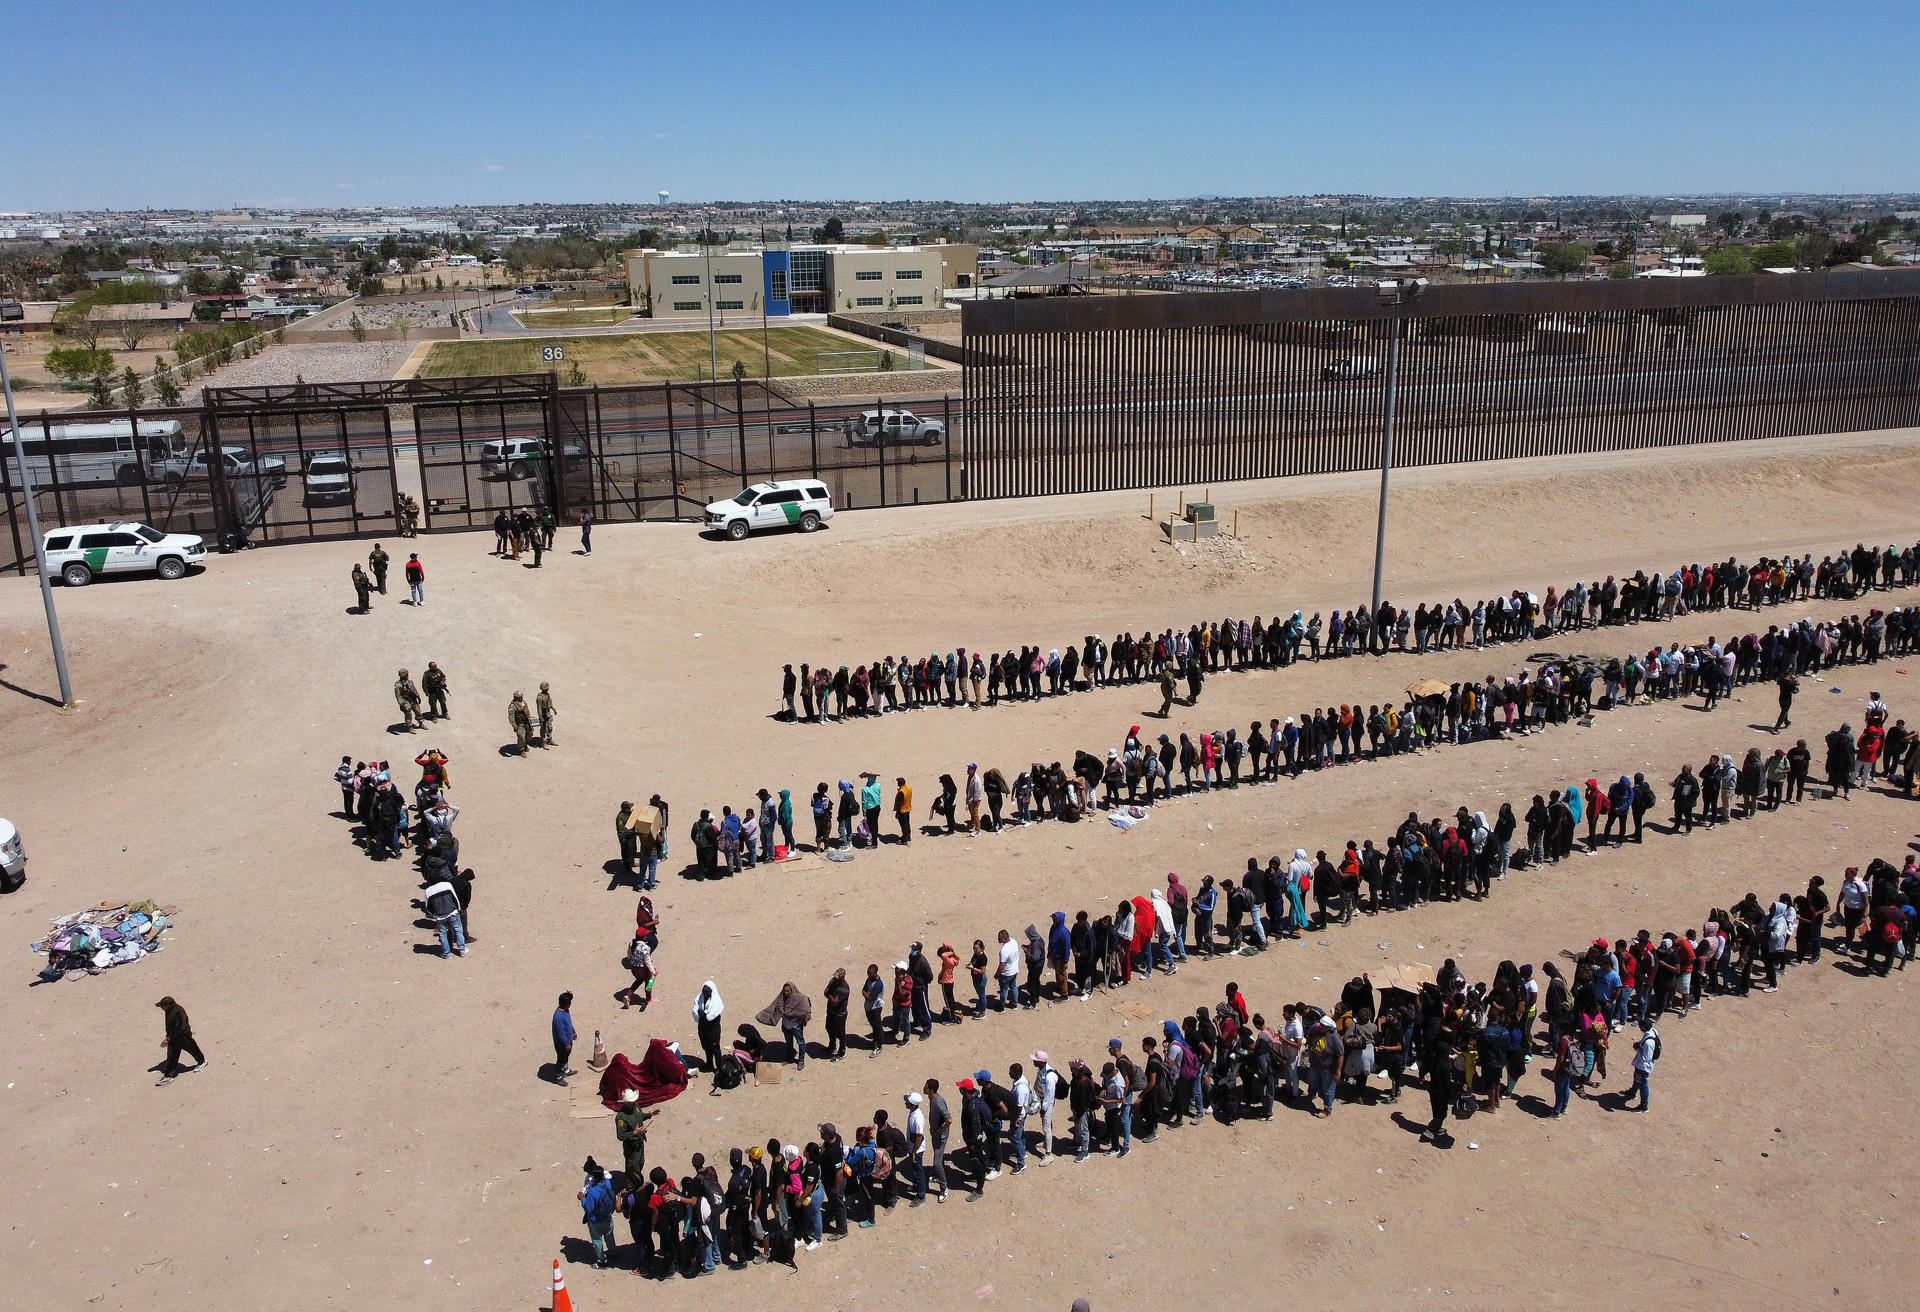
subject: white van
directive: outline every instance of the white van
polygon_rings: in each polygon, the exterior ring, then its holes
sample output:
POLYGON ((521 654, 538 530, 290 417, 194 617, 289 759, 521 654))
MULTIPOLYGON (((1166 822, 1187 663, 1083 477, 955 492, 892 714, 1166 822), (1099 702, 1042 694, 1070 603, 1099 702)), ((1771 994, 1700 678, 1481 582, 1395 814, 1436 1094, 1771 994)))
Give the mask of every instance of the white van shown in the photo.
POLYGON ((747 488, 733 498, 709 504, 704 508, 703 527, 724 533, 730 540, 739 541, 756 529, 792 526, 803 532, 813 532, 834 515, 831 493, 824 483, 810 480, 757 483, 747 488))

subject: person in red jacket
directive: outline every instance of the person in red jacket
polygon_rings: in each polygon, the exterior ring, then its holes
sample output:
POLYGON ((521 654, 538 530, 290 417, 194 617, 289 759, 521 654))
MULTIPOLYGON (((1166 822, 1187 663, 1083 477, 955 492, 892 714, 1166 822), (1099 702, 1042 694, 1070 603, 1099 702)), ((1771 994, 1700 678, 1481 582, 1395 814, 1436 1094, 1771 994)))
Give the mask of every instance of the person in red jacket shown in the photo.
POLYGON ((1879 724, 1869 723, 1862 729, 1856 742, 1855 753, 1854 782, 1862 787, 1877 776, 1877 765, 1885 739, 1885 731, 1879 724))
POLYGON ((417 607, 424 606, 424 569, 418 558, 417 553, 410 553, 405 568, 405 576, 409 585, 411 597, 411 604, 417 607))

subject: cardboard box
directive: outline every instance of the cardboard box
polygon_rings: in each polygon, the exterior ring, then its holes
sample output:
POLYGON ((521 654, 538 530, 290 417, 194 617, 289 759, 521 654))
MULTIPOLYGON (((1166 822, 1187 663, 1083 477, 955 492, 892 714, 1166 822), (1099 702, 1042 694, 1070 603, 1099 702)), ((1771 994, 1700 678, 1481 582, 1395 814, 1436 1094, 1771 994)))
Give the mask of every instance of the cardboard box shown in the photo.
POLYGON ((628 829, 639 837, 653 841, 658 841, 664 836, 664 818, 657 806, 635 807, 629 815, 627 825, 628 829))

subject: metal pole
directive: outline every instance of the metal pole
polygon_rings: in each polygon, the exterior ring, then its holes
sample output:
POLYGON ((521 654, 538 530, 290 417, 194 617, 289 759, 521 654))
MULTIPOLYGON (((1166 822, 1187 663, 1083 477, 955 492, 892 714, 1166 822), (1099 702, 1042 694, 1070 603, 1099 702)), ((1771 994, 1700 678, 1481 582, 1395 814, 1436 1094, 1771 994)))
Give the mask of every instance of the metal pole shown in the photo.
POLYGON ((703 222, 702 243, 705 268, 706 294, 709 322, 710 352, 710 377, 717 385, 717 343, 715 335, 715 297, 711 263, 710 239, 712 235, 709 211, 703 211, 703 222))
POLYGON ((1388 502, 1395 411, 1401 311, 1397 300, 1390 312, 1390 337, 1387 368, 1385 417, 1381 453, 1381 484, 1379 500, 1375 561, 1372 592, 1372 609, 1377 620, 1381 603, 1388 502))
MULTIPOLYGON (((61 706, 66 709, 74 704, 64 646, 44 554, 44 544, 40 530, 31 477, 7 368, 4 342, 0 342, 0 390, 4 390, 7 415, 27 513, 29 535, 32 543, 60 691, 61 706)), ((52 444, 45 442, 50 469, 54 460, 52 444)))

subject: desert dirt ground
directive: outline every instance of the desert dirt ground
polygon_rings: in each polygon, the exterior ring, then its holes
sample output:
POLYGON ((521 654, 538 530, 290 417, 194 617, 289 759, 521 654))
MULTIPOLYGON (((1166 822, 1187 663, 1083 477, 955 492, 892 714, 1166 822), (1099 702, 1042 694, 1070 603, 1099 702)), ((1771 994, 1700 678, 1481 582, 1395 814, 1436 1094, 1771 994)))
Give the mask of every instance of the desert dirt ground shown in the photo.
MULTIPOLYGON (((1581 1101, 1559 1127, 1532 1114, 1552 1092, 1538 1062, 1520 1087, 1533 1101, 1462 1126, 1450 1151, 1417 1142, 1426 1099, 1165 1135, 1131 1155, 1001 1177, 977 1201, 899 1211, 798 1263, 659 1285, 581 1265, 580 1162, 619 1162, 610 1120, 570 1118, 568 1092, 540 1079, 555 994, 572 989, 583 1085, 592 1032, 636 1058, 654 1035, 698 1051, 688 1010, 704 978, 720 983, 731 1028, 792 979, 815 996, 834 968, 894 962, 915 938, 956 945, 1144 892, 1167 874, 1235 876, 1246 859, 1381 835, 1411 808, 1439 815, 1636 769, 1663 785, 1682 761, 1773 742, 1771 689, 1745 690, 1710 714, 1668 704, 1600 714, 1595 723, 1171 802, 1129 834, 1099 821, 891 844, 843 865, 812 859, 706 884, 682 876, 697 808, 873 771, 915 783, 922 825, 938 773, 1103 751, 1134 724, 1176 733, 1393 695, 1413 679, 1507 673, 1532 648, 1334 661, 1209 679, 1200 705, 1159 722, 1150 688, 1119 688, 988 710, 933 710, 816 728, 773 721, 780 664, 1063 641, 1208 617, 1347 606, 1365 597, 1372 567, 1373 479, 1349 475, 1213 488, 1241 540, 1197 554, 1157 544, 1141 493, 845 514, 820 536, 710 542, 689 526, 601 526, 586 558, 568 529, 540 571, 491 556, 490 533, 386 543, 426 562, 429 604, 407 608, 397 574, 368 616, 353 615, 348 570, 369 544, 286 547, 221 558, 179 584, 137 579, 57 593, 80 705, 60 712, 33 581, 0 580, 0 716, 10 751, 0 804, 31 850, 28 884, 0 905, 15 970, 3 1044, 8 1295, 19 1306, 167 1309, 218 1305, 545 1308, 551 1259, 564 1256, 574 1305, 902 1307, 1114 1307, 1197 1306, 1578 1307, 1623 1286, 1644 1306, 1898 1307, 1917 1136, 1907 1091, 1920 1069, 1904 1008, 1920 978, 1863 979, 1833 960, 1791 971, 1779 994, 1720 1002, 1667 1026, 1650 1116, 1581 1101), (420 883, 411 863, 370 861, 352 844, 330 773, 342 753, 406 762, 430 744, 449 754, 463 861, 478 870, 472 954, 443 963, 411 905, 420 883), (649 1013, 618 1010, 634 892, 610 886, 615 806, 658 789, 673 804, 672 857, 662 865, 660 985, 649 1013), (29 988, 47 920, 109 898, 152 897, 182 908, 161 954, 87 979, 29 988), (411 735, 394 732, 393 672, 432 659, 450 673, 453 718, 411 735), (555 748, 507 757, 506 699, 547 679, 562 711, 555 748), (162 993, 186 1005, 212 1068, 156 1089, 162 993)), ((684 1172, 687 1155, 859 1126, 908 1090, 1049 1051, 1061 1065, 1215 999, 1230 977, 1270 1017, 1293 998, 1327 1002, 1358 971, 1454 957, 1477 979, 1503 957, 1541 962, 1595 937, 1697 925, 1707 909, 1914 847, 1920 809, 1872 791, 1511 876, 1485 904, 1426 905, 1101 996, 935 1030, 934 1038, 712 1097, 702 1076, 656 1120, 649 1160, 684 1172), (1117 1002, 1150 1006, 1154 1023, 1116 1015, 1117 1002)), ((1900 432, 1403 472, 1395 479, 1387 596, 1409 604, 1710 559, 1913 541, 1920 435, 1900 432)), ((1896 660, 1805 685, 1794 726, 1814 743, 1876 688, 1911 721, 1913 681, 1896 660)), ((1717 613, 1602 634, 1596 652, 1748 631, 1752 616, 1717 613)), ((1820 601, 1790 613, 1832 616, 1864 607, 1820 601)))

